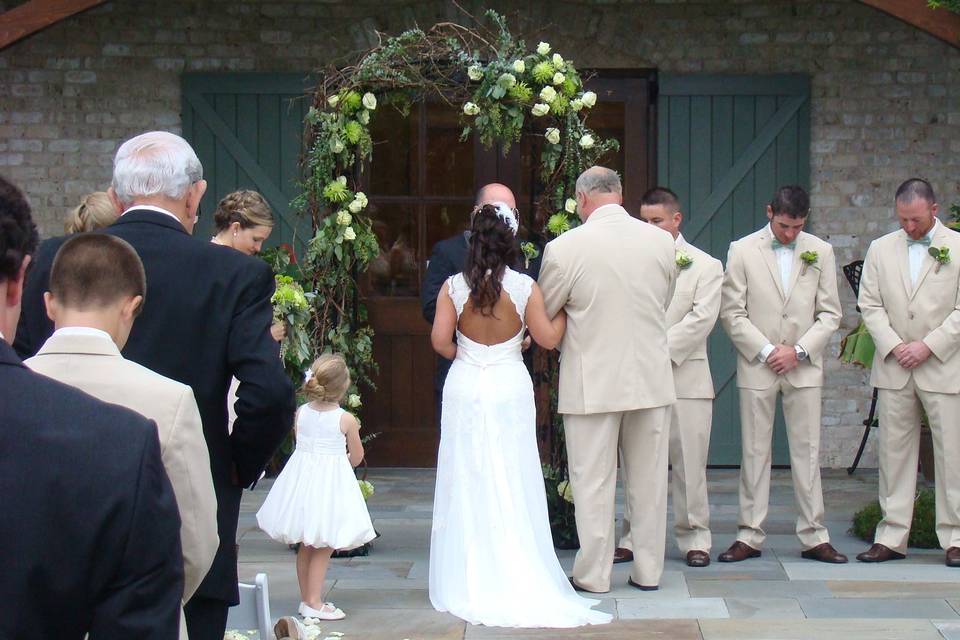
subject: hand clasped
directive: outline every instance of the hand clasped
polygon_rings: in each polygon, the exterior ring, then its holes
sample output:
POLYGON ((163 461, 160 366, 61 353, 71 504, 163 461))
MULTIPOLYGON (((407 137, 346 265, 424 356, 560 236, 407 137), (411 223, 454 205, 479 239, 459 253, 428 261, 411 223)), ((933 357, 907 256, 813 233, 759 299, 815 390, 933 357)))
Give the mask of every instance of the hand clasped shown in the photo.
POLYGON ((893 349, 892 353, 896 358, 901 367, 908 369, 912 369, 918 366, 928 359, 932 352, 923 341, 913 341, 908 343, 902 343, 893 349))
POLYGON ((796 367, 798 363, 796 350, 794 346, 780 344, 775 346, 773 351, 767 356, 766 365, 778 375, 783 375, 796 367))

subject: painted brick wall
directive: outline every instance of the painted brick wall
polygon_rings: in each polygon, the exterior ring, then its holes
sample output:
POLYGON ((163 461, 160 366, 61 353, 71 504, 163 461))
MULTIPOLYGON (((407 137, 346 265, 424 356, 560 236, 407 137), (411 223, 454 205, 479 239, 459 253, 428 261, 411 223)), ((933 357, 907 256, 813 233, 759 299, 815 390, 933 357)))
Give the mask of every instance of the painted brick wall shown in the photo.
MULTIPOLYGON (((892 193, 901 180, 915 174, 931 179, 943 203, 960 201, 960 50, 852 0, 831 2, 754 0, 489 2, 508 16, 512 29, 532 43, 544 38, 581 68, 655 68, 665 72, 744 73, 802 72, 813 77, 811 174, 815 229, 835 245, 840 265, 863 256, 870 240, 893 228, 892 193)), ((60 232, 62 216, 84 193, 106 187, 117 142, 148 129, 180 129, 180 74, 185 71, 306 71, 375 44, 377 30, 393 34, 416 23, 426 27, 440 20, 465 20, 451 2, 394 0, 243 0, 117 0, 62 22, 0 52, 0 171, 27 189, 45 236, 60 232)), ((842 467, 853 457, 868 399, 865 374, 830 360, 825 390, 823 464, 842 467)), ((845 332, 857 322, 852 294, 842 281, 845 332)), ((463 3, 477 16, 484 10, 478 2, 463 3)), ((872 444, 864 464, 876 465, 872 444)))

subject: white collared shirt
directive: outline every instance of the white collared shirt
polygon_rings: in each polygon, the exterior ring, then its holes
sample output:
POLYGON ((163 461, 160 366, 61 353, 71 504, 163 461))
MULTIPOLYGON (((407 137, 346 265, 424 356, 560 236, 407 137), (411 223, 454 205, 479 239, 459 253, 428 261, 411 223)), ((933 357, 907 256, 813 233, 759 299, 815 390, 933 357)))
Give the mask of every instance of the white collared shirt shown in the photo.
MULTIPOLYGON (((925 258, 928 254, 929 246, 921 244, 908 243, 908 256, 911 284, 915 286, 921 270, 925 258)), ((940 222, 935 217, 934 223, 924 237, 931 240, 940 222)), ((908 235, 907 240, 912 240, 908 235)))
MULTIPOLYGON (((792 273, 795 249, 786 246, 782 246, 774 250, 775 256, 778 262, 782 286, 785 295, 789 294, 790 280, 792 273)), ((768 224, 767 228, 771 236, 771 241, 776 238, 772 231, 772 227, 768 224)))
POLYGON ((125 210, 120 216, 124 215, 132 210, 149 210, 165 214, 175 219, 178 223, 183 224, 179 218, 173 213, 160 207, 152 205, 133 205, 125 210))
POLYGON ((54 330, 53 336, 93 336, 103 338, 112 342, 114 341, 111 336, 106 332, 92 327, 78 326, 61 327, 55 331, 54 330))

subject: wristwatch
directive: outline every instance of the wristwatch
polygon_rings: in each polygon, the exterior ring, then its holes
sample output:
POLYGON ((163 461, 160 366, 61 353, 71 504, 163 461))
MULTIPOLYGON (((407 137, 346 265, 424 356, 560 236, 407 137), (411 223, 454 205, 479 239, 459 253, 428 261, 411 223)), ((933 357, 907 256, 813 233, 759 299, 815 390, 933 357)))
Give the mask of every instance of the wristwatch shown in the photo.
POLYGON ((795 345, 796 356, 798 361, 805 360, 808 356, 807 352, 799 345, 795 345))

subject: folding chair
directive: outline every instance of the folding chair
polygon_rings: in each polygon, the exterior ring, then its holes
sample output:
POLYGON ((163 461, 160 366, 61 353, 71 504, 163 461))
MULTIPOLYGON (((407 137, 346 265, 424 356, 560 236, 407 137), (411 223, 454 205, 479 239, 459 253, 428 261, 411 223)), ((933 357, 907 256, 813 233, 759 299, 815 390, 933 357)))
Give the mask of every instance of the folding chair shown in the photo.
POLYGON ((272 622, 270 611, 267 573, 258 573, 255 578, 255 584, 238 583, 240 603, 228 610, 227 629, 243 630, 258 629, 260 640, 273 640, 273 633, 271 628, 272 622))

